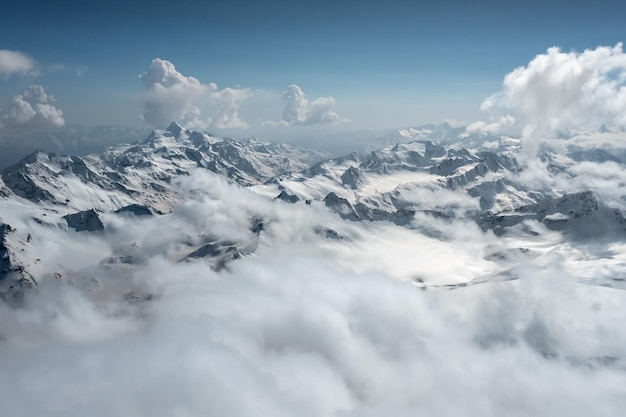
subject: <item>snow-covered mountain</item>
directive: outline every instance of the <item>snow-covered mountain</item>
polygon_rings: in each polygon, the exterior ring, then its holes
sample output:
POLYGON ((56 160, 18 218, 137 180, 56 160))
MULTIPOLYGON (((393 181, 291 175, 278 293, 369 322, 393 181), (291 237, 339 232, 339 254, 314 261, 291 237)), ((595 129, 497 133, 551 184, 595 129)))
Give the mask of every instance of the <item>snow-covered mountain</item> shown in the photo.
MULTIPOLYGON (((37 151, 27 156, 18 163, 0 171, 0 195, 3 203, 0 218, 2 236, 0 282, 0 296, 5 297, 35 285, 34 270, 43 274, 45 268, 38 267, 39 259, 28 250, 31 239, 30 228, 47 227, 64 229, 76 232, 98 232, 106 228, 100 217, 107 214, 140 216, 169 213, 184 201, 175 180, 190 175, 195 169, 207 170, 244 186, 259 184, 279 174, 292 170, 299 171, 327 157, 321 153, 287 145, 276 145, 252 139, 239 140, 215 137, 205 133, 187 131, 173 122, 165 131, 153 131, 147 138, 135 143, 112 146, 102 153, 82 157, 60 155, 37 151), (30 213, 25 220, 28 228, 13 228, 9 222, 16 210, 19 214, 30 213)), ((208 238, 191 248, 186 256, 190 258, 206 257, 230 259, 241 255, 235 242, 216 242, 208 238)), ((263 226, 258 220, 250 219, 250 231, 263 226)), ((60 275, 63 268, 55 268, 53 272, 60 275)), ((242 251, 252 243, 246 242, 242 251)))
POLYGON ((520 144, 520 139, 511 137, 471 131, 468 131, 467 126, 459 125, 453 125, 447 122, 439 124, 429 124, 395 130, 369 141, 365 146, 367 152, 379 149, 383 147, 409 143, 415 141, 420 141, 428 140, 444 145, 449 145, 461 143, 467 148, 500 151, 507 149, 518 148, 520 144))
MULTIPOLYGON (((450 389, 449 380, 469 373, 462 390, 470 392, 486 379, 479 395, 500 389, 503 358, 528 374, 513 385, 527 391, 535 387, 538 372, 552 371, 544 403, 552 400, 553 387, 565 380, 571 385, 567 398, 587 392, 589 377, 610 381, 590 397, 620 393, 626 362, 623 331, 626 272, 626 200, 626 173, 617 135, 611 132, 577 138, 574 144, 546 143, 535 156, 521 150, 519 140, 502 137, 450 137, 439 140, 408 129, 408 137, 365 153, 354 152, 338 158, 291 146, 211 136, 172 125, 137 142, 112 146, 103 152, 81 157, 36 152, 0 172, 0 300, 0 355, 20 359, 21 373, 41 378, 40 368, 58 398, 55 410, 82 409, 100 400, 103 381, 125 396, 127 389, 117 390, 119 381, 129 381, 141 391, 153 381, 173 392, 175 405, 191 397, 197 381, 224 381, 224 375, 242 374, 235 391, 248 393, 256 380, 263 398, 288 398, 289 405, 323 403, 309 415, 325 416, 378 404, 414 404, 435 396, 415 392, 434 383, 438 393, 450 389), (73 391, 77 379, 87 386, 74 403, 66 405, 65 386, 73 391)), ((490 411, 504 397, 517 395, 517 388, 495 392, 483 415, 504 415, 510 408, 508 403, 490 411)), ((38 393, 39 384, 20 384, 21 390, 38 393)), ((202 384, 196 397, 204 399, 208 390, 202 384)), ((146 389, 146 402, 154 401, 153 391, 146 389)), ((23 379, 3 385, 8 392, 23 379)), ((234 391, 230 384, 218 393, 234 391)))
POLYGON ((251 185, 261 183, 283 172, 303 169, 325 158, 324 154, 288 145, 277 145, 250 139, 235 140, 213 137, 206 133, 192 132, 173 123, 164 131, 154 131, 146 138, 138 142, 110 147, 104 152, 83 157, 60 155, 37 151, 29 155, 16 164, 0 171, 0 195, 20 201, 28 201, 62 212, 95 209, 101 211, 113 211, 130 204, 144 205, 157 212, 169 212, 179 200, 171 183, 172 179, 187 174, 197 168, 203 168, 228 178, 242 185, 251 185))
MULTIPOLYGON (((166 130, 153 132, 146 138, 135 143, 112 146, 104 152, 83 157, 58 155, 38 151, 0 172, 2 239, 2 295, 8 299, 35 285, 42 275, 68 276, 71 268, 57 264, 52 269, 29 249, 40 228, 66 233, 87 233, 96 238, 114 227, 116 218, 151 218, 152 227, 180 220, 182 229, 190 227, 185 219, 171 220, 181 216, 181 210, 195 191, 180 186, 182 180, 201 170, 248 189, 274 207, 293 206, 314 206, 349 222, 386 223, 442 239, 446 235, 433 229, 424 218, 445 224, 468 220, 486 232, 501 236, 518 229, 530 236, 538 234, 537 227, 580 238, 611 234, 625 235, 626 221, 620 201, 604 198, 602 187, 586 188, 580 168, 606 164, 620 171, 621 160, 607 151, 588 147, 563 154, 546 151, 533 161, 520 162, 519 142, 500 140, 497 150, 488 150, 472 141, 453 140, 461 131, 447 125, 410 129, 399 133, 398 143, 363 154, 352 153, 338 159, 293 146, 271 144, 252 139, 241 140, 215 137, 205 133, 188 131, 173 122, 166 130), (552 178, 553 185, 532 179, 543 175, 552 178), (425 138, 433 135, 443 138, 440 143, 425 138)), ((273 216, 249 206, 244 210, 247 221, 237 226, 239 232, 227 231, 219 236, 202 228, 181 233, 154 249, 182 261, 202 259, 217 268, 256 251, 264 228, 273 216)), ((102 256, 99 262, 132 264, 148 256, 132 242, 113 242, 111 261, 102 256)), ((310 232, 326 238, 341 239, 342 235, 327 223, 310 224, 310 232)))
POLYGON ((104 151, 106 147, 126 142, 133 142, 145 137, 149 131, 145 129, 123 127, 119 126, 100 126, 90 127, 75 125, 68 125, 55 129, 3 129, 0 133, 0 169, 4 168, 17 162, 25 156, 39 149, 43 149, 49 152, 73 155, 83 155, 104 151))

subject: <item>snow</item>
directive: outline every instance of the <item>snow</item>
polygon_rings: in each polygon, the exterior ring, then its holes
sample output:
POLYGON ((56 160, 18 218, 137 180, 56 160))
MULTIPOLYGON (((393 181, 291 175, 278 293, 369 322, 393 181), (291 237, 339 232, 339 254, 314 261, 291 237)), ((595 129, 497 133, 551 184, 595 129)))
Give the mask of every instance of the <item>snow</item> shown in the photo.
MULTIPOLYGON (((46 395, 66 415, 76 415, 86 402, 111 415, 139 404, 121 381, 174 398, 171 412, 183 402, 205 412, 206 386, 249 398, 276 398, 277 415, 293 415, 293 410, 313 410, 310 415, 359 414, 407 415, 464 413, 473 415, 547 412, 546 403, 563 415, 602 408, 606 415, 620 415, 626 357, 623 325, 626 282, 626 223, 621 210, 623 166, 618 161, 600 162, 607 155, 591 152, 579 160, 551 149, 544 156, 559 170, 548 170, 548 164, 517 164, 507 158, 518 154, 500 145, 510 139, 467 135, 463 142, 442 148, 423 141, 387 147, 369 154, 320 161, 320 153, 250 140, 221 139, 171 126, 168 132, 157 131, 140 143, 119 145, 80 160, 39 153, 3 174, 0 190, 0 222, 12 226, 4 240, 13 270, 0 279, 0 296, 22 308, 0 306, 3 316, 0 369, 8 369, 3 405, 46 395), (102 221, 103 230, 74 231, 62 217, 87 210, 102 221), (428 173, 436 164, 456 158, 461 165, 439 175, 428 173), (137 216, 115 212, 134 203, 155 215, 137 216), (75 394, 62 388, 91 379, 98 380, 75 394), (275 199, 282 191, 302 198, 292 204, 275 199), (329 193, 336 193, 335 205, 345 207, 348 215, 335 212, 329 193), (37 292, 13 285, 37 280, 37 292), (341 180, 348 168, 356 181, 341 180), (585 225, 595 233, 579 233, 585 225), (480 153, 488 147, 497 155, 480 153)), ((397 132, 404 137, 443 135, 448 143, 463 133, 450 125, 397 132)))
POLYGON ((440 177, 424 172, 396 172, 386 175, 372 174, 366 175, 367 182, 356 192, 360 196, 367 197, 387 193, 405 184, 412 183, 417 183, 425 185, 431 184, 439 181, 440 177))

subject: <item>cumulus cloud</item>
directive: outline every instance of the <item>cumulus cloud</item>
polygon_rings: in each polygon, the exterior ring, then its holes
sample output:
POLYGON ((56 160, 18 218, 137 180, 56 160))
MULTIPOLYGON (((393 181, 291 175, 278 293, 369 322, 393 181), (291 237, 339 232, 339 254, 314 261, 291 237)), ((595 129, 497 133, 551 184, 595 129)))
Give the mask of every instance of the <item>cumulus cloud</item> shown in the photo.
POLYGON ((177 71, 174 65, 168 61, 157 58, 152 61, 148 71, 139 76, 147 91, 144 106, 143 120, 154 127, 160 128, 166 126, 173 121, 179 122, 186 127, 194 129, 203 129, 208 127, 223 128, 244 128, 248 125, 239 118, 238 111, 240 103, 249 97, 249 90, 225 88, 219 91, 215 83, 204 84, 194 77, 184 75, 177 71), (217 108, 213 117, 203 117, 201 108, 210 103, 217 108))
POLYGON ((251 95, 248 89, 234 89, 227 87, 220 91, 213 91, 210 95, 212 101, 217 107, 217 111, 211 121, 211 126, 218 128, 247 128, 248 124, 241 120, 238 113, 239 104, 245 100, 251 95))
POLYGON ((51 95, 46 94, 43 87, 37 85, 33 85, 28 87, 21 93, 13 97, 5 110, 0 115, 0 126, 9 127, 22 127, 51 128, 63 126, 65 122, 62 111, 54 106, 55 98, 51 95))
POLYGON ((597 131, 603 124, 610 128, 626 129, 626 55, 623 51, 622 42, 612 47, 600 46, 592 50, 564 52, 556 47, 549 48, 546 53, 538 55, 525 66, 520 67, 505 76, 502 91, 487 98, 482 104, 482 110, 489 112, 493 119, 492 123, 480 123, 472 125, 473 130, 491 132, 510 128, 515 125, 520 128, 525 139, 533 138, 548 137, 569 129, 580 129, 597 131))
POLYGON ((283 100, 286 104, 283 113, 283 120, 276 122, 269 121, 264 124, 285 126, 296 125, 304 125, 323 124, 347 122, 347 119, 343 119, 334 111, 335 103, 335 99, 331 96, 318 98, 312 101, 309 101, 302 90, 298 85, 292 84, 283 92, 283 100))
POLYGON ((27 74, 32 72, 35 68, 35 62, 25 54, 18 51, 6 50, 0 49, 0 76, 7 77, 14 74, 27 74))

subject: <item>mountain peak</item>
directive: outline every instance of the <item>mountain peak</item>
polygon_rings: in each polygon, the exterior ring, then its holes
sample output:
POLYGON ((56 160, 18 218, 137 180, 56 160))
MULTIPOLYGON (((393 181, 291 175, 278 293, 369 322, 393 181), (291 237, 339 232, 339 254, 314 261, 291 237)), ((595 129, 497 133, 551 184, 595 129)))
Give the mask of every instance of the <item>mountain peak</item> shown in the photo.
POLYGON ((11 166, 6 168, 7 169, 15 168, 18 167, 22 167, 28 164, 32 164, 37 162, 43 157, 47 157, 47 153, 41 149, 37 149, 26 156, 16 163, 11 166))
POLYGON ((179 138, 183 128, 182 126, 175 122, 173 122, 167 127, 166 132, 170 132, 175 138, 179 138))

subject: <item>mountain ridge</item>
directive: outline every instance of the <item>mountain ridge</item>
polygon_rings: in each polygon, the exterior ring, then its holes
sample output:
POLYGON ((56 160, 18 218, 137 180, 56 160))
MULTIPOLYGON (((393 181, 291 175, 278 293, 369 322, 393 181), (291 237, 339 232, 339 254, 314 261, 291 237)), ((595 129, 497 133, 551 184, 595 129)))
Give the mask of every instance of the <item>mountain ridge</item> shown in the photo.
MULTIPOLYGON (((3 230, 0 280, 4 283, 0 291, 5 299, 17 299, 45 274, 70 283, 72 271, 50 262, 44 266, 30 250, 31 229, 63 234, 74 233, 81 239, 107 238, 120 215, 132 222, 145 222, 167 228, 168 221, 184 217, 187 196, 179 189, 180 179, 191 176, 198 170, 217 176, 263 197, 278 211, 284 204, 332 212, 340 221, 374 223, 382 222, 444 240, 445 234, 423 224, 423 216, 445 223, 462 220, 475 223, 484 232, 502 236, 522 230, 531 235, 538 229, 524 226, 530 221, 566 237, 587 238, 603 234, 624 235, 626 220, 621 207, 607 204, 596 191, 547 187, 537 188, 523 180, 525 173, 534 168, 519 161, 519 145, 505 141, 497 150, 464 146, 471 142, 447 143, 450 130, 442 129, 444 139, 441 143, 425 138, 389 145, 364 154, 355 152, 337 158, 289 145, 272 144, 254 139, 221 138, 202 132, 193 132, 173 123, 164 130, 157 130, 135 143, 114 145, 101 153, 78 157, 35 151, 17 163, 0 171, 0 204, 14 217, 0 215, 3 230)), ((152 248, 179 262, 207 262, 219 269, 240 258, 252 255, 263 245, 267 228, 271 229, 272 217, 251 208, 237 239, 215 235, 210 231, 191 231, 174 244, 163 241, 161 249, 152 248)), ((570 154, 543 152, 538 159, 546 174, 575 179, 576 169, 581 163, 621 165, 621 160, 608 152, 588 149, 570 154)), ((136 242, 114 243, 110 257, 100 262, 113 268, 124 270, 145 258, 137 254, 136 242)), ((312 224, 308 232, 325 239, 349 241, 347 237, 328 223, 312 224)))

